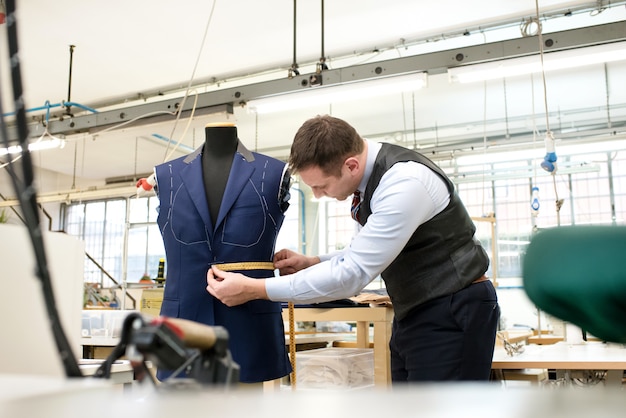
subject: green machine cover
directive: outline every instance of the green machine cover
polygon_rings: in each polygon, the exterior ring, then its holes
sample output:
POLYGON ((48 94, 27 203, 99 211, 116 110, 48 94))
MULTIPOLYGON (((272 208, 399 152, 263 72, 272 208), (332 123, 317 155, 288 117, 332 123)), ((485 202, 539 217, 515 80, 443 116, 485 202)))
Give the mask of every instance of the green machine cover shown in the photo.
POLYGON ((537 307, 554 316, 576 325, 594 336, 606 341, 626 343, 626 226, 567 226, 543 230, 537 233, 531 241, 523 261, 523 280, 525 290, 530 299, 537 307))

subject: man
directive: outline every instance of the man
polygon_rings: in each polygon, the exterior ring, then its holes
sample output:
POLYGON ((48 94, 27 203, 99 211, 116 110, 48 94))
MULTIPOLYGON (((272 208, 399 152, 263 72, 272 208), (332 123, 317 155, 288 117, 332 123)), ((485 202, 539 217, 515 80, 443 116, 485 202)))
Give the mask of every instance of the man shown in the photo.
POLYGON ((361 138, 354 128, 344 121, 330 116, 318 116, 305 122, 295 135, 289 162, 292 173, 298 173, 316 197, 328 196, 342 201, 351 195, 360 196, 360 205, 353 205, 353 211, 361 227, 348 248, 334 254, 310 258, 285 249, 275 253, 274 264, 282 276, 266 279, 254 279, 212 268, 207 275, 207 291, 229 306, 256 299, 313 303, 355 296, 380 273, 395 310, 390 343, 392 382, 405 382, 467 380, 488 380, 500 311, 494 286, 484 275, 488 267, 488 256, 474 236, 475 227, 454 189, 454 185, 434 163, 419 153, 394 145, 377 143, 361 138))

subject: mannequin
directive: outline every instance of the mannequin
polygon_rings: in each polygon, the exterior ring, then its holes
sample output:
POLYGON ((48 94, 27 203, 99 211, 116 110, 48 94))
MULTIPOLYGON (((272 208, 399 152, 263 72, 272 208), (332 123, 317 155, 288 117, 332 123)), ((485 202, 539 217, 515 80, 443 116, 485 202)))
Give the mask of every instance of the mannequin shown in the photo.
POLYGON ((237 129, 235 125, 231 123, 212 123, 205 126, 205 142, 202 154, 202 159, 203 177, 206 196, 213 225, 215 225, 221 204, 222 199, 232 164, 234 155, 237 150, 238 144, 237 129))
MULTIPOLYGON (((212 326, 223 326, 229 332, 229 346, 233 359, 240 367, 239 382, 256 383, 277 379, 290 374, 291 368, 285 344, 281 303, 257 300, 235 307, 228 307, 206 292, 206 274, 212 264, 246 266, 245 273, 253 277, 268 277, 272 275, 276 237, 282 225, 289 198, 289 174, 285 163, 274 158, 247 150, 238 138, 237 129, 231 122, 205 125, 205 143, 190 154, 155 166, 155 190, 160 201, 157 222, 162 235, 166 253, 166 281, 160 315, 173 318, 181 318, 212 326)), ((172 371, 158 369, 157 376, 161 380, 167 378, 172 371)))

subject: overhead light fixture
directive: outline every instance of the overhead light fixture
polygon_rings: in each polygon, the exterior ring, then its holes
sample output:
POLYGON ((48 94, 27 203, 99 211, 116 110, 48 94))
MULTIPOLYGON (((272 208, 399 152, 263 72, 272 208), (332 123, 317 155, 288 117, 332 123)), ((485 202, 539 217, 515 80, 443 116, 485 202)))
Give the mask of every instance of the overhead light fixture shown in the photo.
MULTIPOLYGON (((537 176, 550 176, 550 174, 543 171, 536 171, 530 166, 525 167, 507 168, 500 173, 489 170, 482 171, 478 173, 466 173, 459 171, 452 173, 447 174, 455 184, 476 183, 491 182, 501 180, 527 179, 537 176)), ((564 165, 559 168, 559 174, 563 175, 572 174, 592 173, 600 171, 600 166, 592 163, 573 163, 564 165)))
MULTIPOLYGON (((523 57, 478 64, 449 68, 448 75, 450 83, 466 83, 538 73, 542 72, 541 61, 538 55, 523 57)), ((626 42, 617 42, 590 47, 578 48, 561 51, 544 53, 544 64, 543 68, 544 72, 623 60, 626 60, 626 42)))
MULTIPOLYGON (((457 167, 477 166, 484 165, 507 163, 525 160, 539 160, 543 159, 543 153, 545 149, 542 142, 538 141, 534 147, 530 147, 525 150, 516 149, 507 151, 506 150, 494 151, 483 151, 477 150, 471 154, 460 156, 455 158, 457 167)), ((593 141, 575 144, 567 144, 565 140, 560 142, 559 147, 560 154, 570 157, 579 156, 587 156, 591 154, 626 150, 626 139, 621 139, 617 136, 615 140, 603 141, 593 141)))
MULTIPOLYGON (((132 197, 136 196, 137 190, 135 184, 124 186, 117 185, 110 187, 90 187, 84 190, 76 189, 46 193, 37 193, 37 202, 41 204, 45 203, 64 202, 66 203, 80 201, 97 200, 118 197, 132 197)), ((8 198, 10 199, 0 201, 0 208, 7 207, 12 207, 19 206, 20 202, 15 198, 8 198)))
POLYGON ((390 94, 420 90, 427 85, 427 74, 422 72, 395 76, 383 77, 364 81, 343 83, 329 86, 321 86, 309 87, 304 90, 256 99, 248 101, 247 105, 250 112, 259 113, 271 113, 342 102, 360 100, 390 94))
MULTIPOLYGON (((65 140, 55 137, 51 137, 47 140, 42 140, 28 144, 29 151, 34 151, 50 149, 61 148, 65 147, 65 140)), ((19 154, 23 151, 20 145, 14 145, 7 148, 0 148, 0 157, 8 154, 19 154)))

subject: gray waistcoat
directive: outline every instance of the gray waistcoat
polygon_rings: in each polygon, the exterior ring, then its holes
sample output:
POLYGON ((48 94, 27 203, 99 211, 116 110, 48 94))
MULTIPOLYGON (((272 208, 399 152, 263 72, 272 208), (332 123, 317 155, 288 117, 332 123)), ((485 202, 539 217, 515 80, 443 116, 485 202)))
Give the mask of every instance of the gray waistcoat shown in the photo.
POLYGON ((475 227, 463 204, 454 189, 454 185, 440 168, 423 155, 399 146, 384 143, 376 159, 374 168, 365 190, 359 212, 361 224, 365 224, 371 212, 370 200, 382 177, 388 169, 398 162, 415 161, 424 165, 440 176, 447 185, 450 195, 450 201, 447 207, 433 218, 417 228, 397 258, 381 274, 394 307, 395 316, 399 320, 403 319, 410 310, 423 303, 438 297, 453 293, 467 286, 486 272, 489 264, 489 258, 480 244, 474 237, 475 227))

